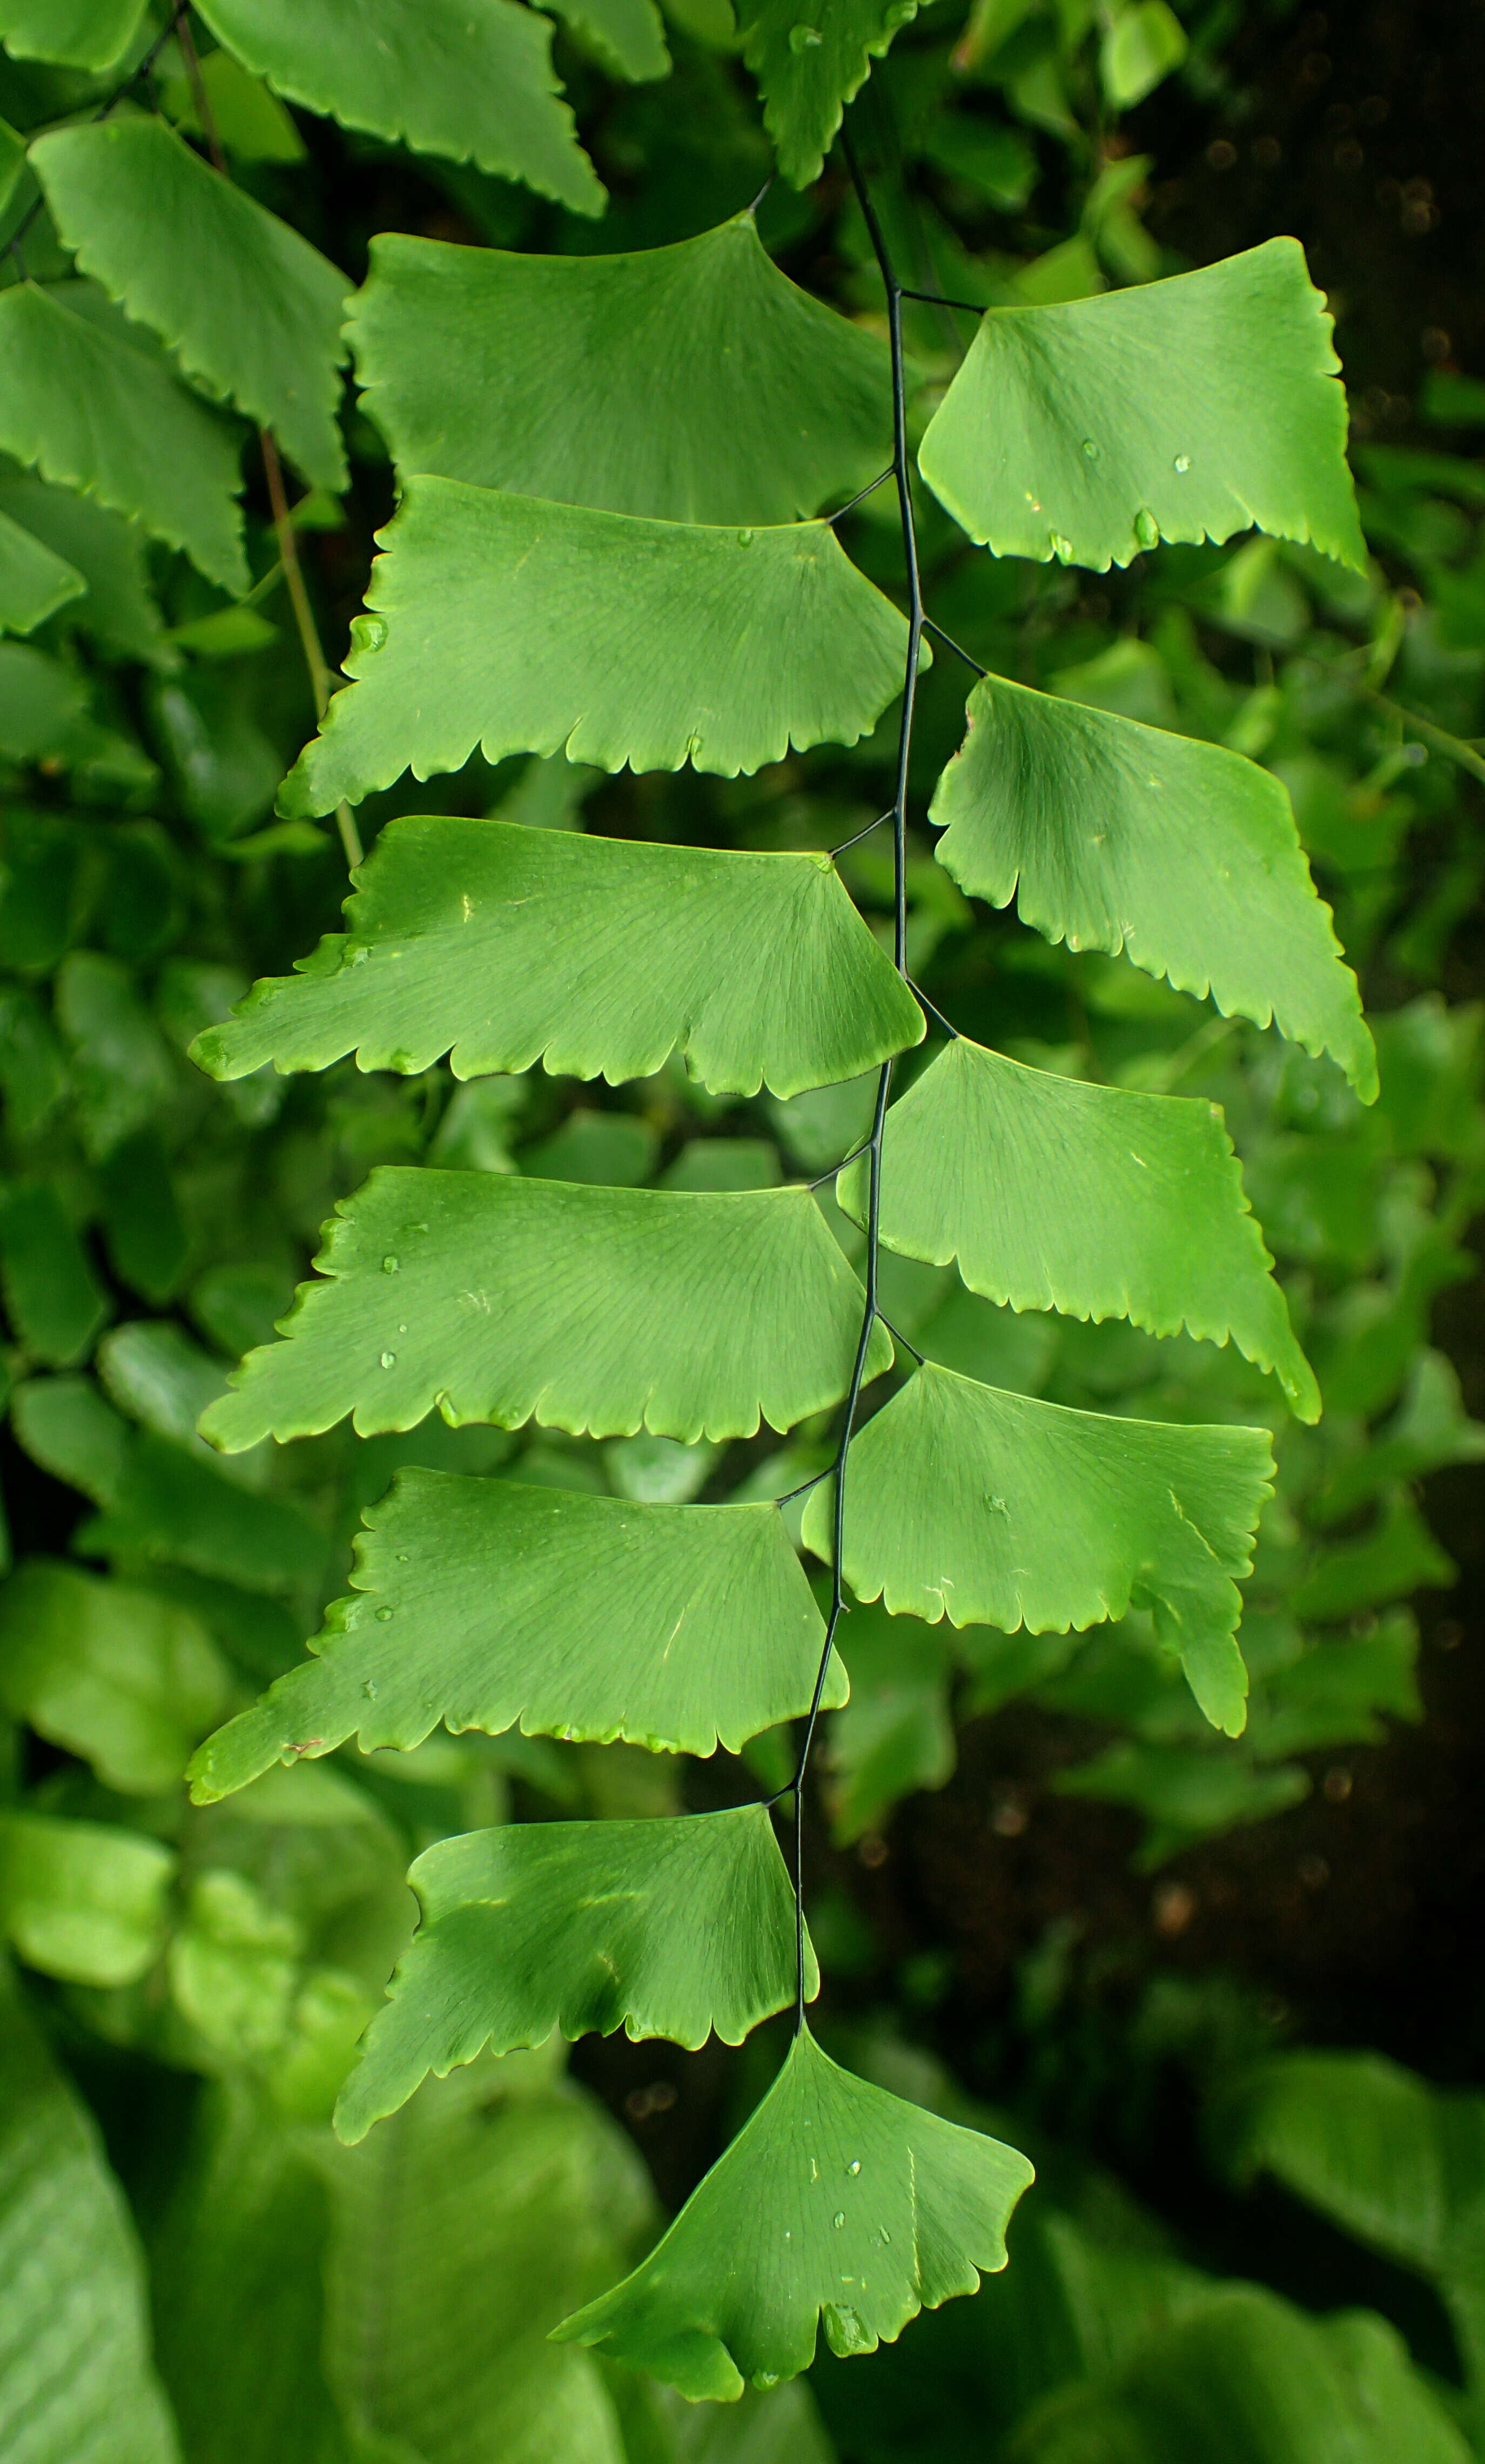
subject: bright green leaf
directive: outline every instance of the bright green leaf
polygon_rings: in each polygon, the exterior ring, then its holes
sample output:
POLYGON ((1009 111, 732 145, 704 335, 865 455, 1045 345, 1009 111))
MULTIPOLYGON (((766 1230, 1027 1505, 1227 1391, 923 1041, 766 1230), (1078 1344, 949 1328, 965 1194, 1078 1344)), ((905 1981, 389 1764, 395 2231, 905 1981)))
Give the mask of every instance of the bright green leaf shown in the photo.
POLYGON ((550 0, 554 12, 568 24, 577 39, 610 72, 631 81, 652 80, 668 76, 672 63, 664 37, 663 23, 654 0, 550 0))
MULTIPOLYGON (((219 49, 198 62, 199 86, 217 139, 226 155, 246 163, 299 164, 306 160, 307 150, 289 111, 231 53, 219 49)), ((208 135, 198 109, 198 95, 190 78, 185 75, 159 79, 163 109, 175 125, 200 138, 208 135)))
MULTIPOLYGON (((1156 1334, 1189 1333, 1220 1343, 1231 1338, 1248 1357, 1277 1374, 1301 1419, 1319 1417, 1319 1393, 1294 1333, 1216 1105, 1090 1084, 1030 1068, 961 1037, 950 1044, 887 1115, 881 1183, 881 1238, 889 1248, 939 1265, 954 1262, 969 1289, 1015 1309, 1053 1309, 1081 1318, 1126 1317, 1156 1334)), ((842 1175, 837 1193, 848 1214, 864 1222, 867 1182, 864 1158, 842 1175)))
POLYGON ((337 425, 347 280, 299 234, 211 167, 160 120, 140 116, 55 130, 33 143, 31 158, 60 234, 83 271, 175 350, 183 370, 273 433, 313 483, 339 491, 346 471, 337 425), (178 245, 182 231, 191 233, 188 252, 178 245))
POLYGON ((1169 75, 1185 58, 1188 43, 1185 30, 1165 0, 1128 0, 1107 26, 1100 48, 1099 72, 1104 93, 1114 111, 1131 109, 1169 75))
POLYGON ((213 1644, 191 1613, 165 1598, 39 1558, 31 1558, 0 1589, 0 1704, 52 1742, 87 1760, 106 1785, 126 1793, 166 1793, 180 1780, 192 1749, 224 1708, 227 1675, 213 1644))
POLYGON ((828 857, 741 853, 528 829, 499 823, 433 817, 394 821, 381 835, 346 908, 347 934, 327 938, 295 977, 258 985, 232 1022, 198 1037, 191 1055, 214 1076, 238 1078, 272 1059, 280 1069, 321 1068, 354 1048, 361 1067, 421 1072, 449 1048, 455 1076, 524 1071, 540 1057, 550 1073, 619 1081, 652 1076, 678 1046, 693 1076, 714 1090, 755 1094, 764 1082, 781 1095, 857 1074, 922 1037, 922 1014, 853 906, 828 857))
POLYGON ((798 188, 809 187, 820 175, 824 156, 840 126, 844 110, 869 77, 873 58, 884 56, 898 32, 916 17, 920 0, 741 0, 740 24, 745 62, 757 77, 765 103, 764 116, 784 175, 798 188))
POLYGON ((57 1190, 48 1182, 16 1183, 0 1194, 0 1287, 12 1330, 25 1348, 48 1365, 66 1366, 85 1354, 107 1314, 107 1301, 57 1190))
POLYGON ((789 282, 764 251, 750 211, 671 247, 607 256, 517 254, 388 234, 372 241, 370 279, 355 300, 350 331, 366 403, 403 472, 427 472, 530 496, 675 521, 786 523, 867 484, 891 459, 890 370, 883 345, 789 282))
POLYGON ((29 1378, 15 1388, 11 1404, 15 1439, 32 1461, 98 1503, 107 1501, 117 1490, 130 1445, 130 1433, 122 1417, 105 1400, 91 1378, 79 1375, 29 1378))
POLYGON ((16 58, 36 59, 100 73, 118 64, 134 37, 144 13, 145 0, 0 0, 0 42, 16 58))
MULTIPOLYGON (((353 1411, 359 1433, 413 1427, 436 1403, 452 1424, 478 1419, 516 1428, 534 1416, 543 1424, 599 1436, 633 1434, 640 1426, 685 1441, 756 1434, 762 1418, 780 1430, 841 1398, 849 1379, 862 1301, 859 1287, 809 1193, 801 1188, 720 1196, 585 1187, 514 1177, 385 1167, 342 1206, 319 1261, 328 1280, 301 1287, 283 1341, 249 1354, 229 1395, 204 1417, 203 1433, 225 1450, 322 1430, 353 1411)), ((879 1328, 867 1365, 869 1376, 887 1365, 891 1348, 879 1328)))
POLYGON ((28 633, 88 588, 84 576, 0 509, 0 630, 20 634, 28 633))
POLYGON ((1022 922, 1075 950, 1122 951, 1134 964, 1200 998, 1209 994, 1221 1011, 1269 1023, 1314 1053, 1331 1052, 1367 1102, 1376 1089, 1375 1057, 1353 975, 1343 962, 1327 910, 1316 895, 1285 790, 1268 772, 1226 749, 986 676, 970 693, 966 742, 938 782, 930 817, 945 828, 936 853, 964 890, 1004 907, 1014 895, 1022 922))
POLYGON ((163 1945, 168 1892, 176 1861, 172 1851, 148 1837, 112 1825, 57 1819, 44 1815, 0 1811, 0 1925, 25 1963, 51 1976, 103 1988, 134 1983, 152 1966, 163 1945))
POLYGON ((557 2337, 589 2345, 678 2387, 690 2399, 736 2400, 747 2382, 766 2387, 809 2367, 820 2323, 831 2350, 844 2358, 893 2341, 919 2311, 978 2289, 981 2273, 1005 2266, 1005 2226, 1033 2169, 1014 2149, 904 2102, 836 2066, 802 2028, 772 2088, 650 2256, 624 2282, 563 2322, 557 2337))
POLYGON ((229 423, 176 380, 167 367, 50 291, 26 281, 0 295, 0 446, 54 482, 71 487, 131 517, 190 557, 207 577, 233 594, 247 589, 248 574, 242 547, 237 441, 229 423), (107 419, 93 416, 99 404, 108 405, 107 419))
POLYGON ((322 731, 285 781, 279 808, 290 817, 311 817, 389 784, 410 766, 416 777, 460 768, 478 745, 491 762, 514 752, 557 753, 613 771, 694 767, 735 777, 823 741, 855 743, 901 687, 905 621, 848 561, 827 523, 743 530, 663 523, 499 494, 437 477, 412 477, 374 568, 357 646, 344 665, 356 682, 333 698, 322 731))
POLYGON ((279 94, 356 128, 521 182, 578 212, 592 215, 603 210, 604 192, 576 139, 574 125, 551 65, 551 20, 508 0, 359 0, 355 41, 347 41, 342 0, 204 0, 199 11, 220 42, 279 94))
MULTIPOLYGON (((417 1747, 442 1719, 450 1729, 521 1730, 708 1754, 808 1710, 824 1637, 820 1614, 772 1506, 660 1506, 410 1468, 365 1517, 350 1597, 333 1605, 313 1660, 298 1666, 202 1749, 190 1771, 195 1798, 207 1802, 241 1787, 277 1760, 329 1753, 354 1733, 364 1749, 417 1747)), ((828 1706, 846 1700, 845 1678, 833 1664, 824 1699, 828 1706)))
POLYGON ((157 664, 165 656, 163 621, 149 588, 146 558, 148 541, 143 528, 70 487, 50 487, 33 472, 0 481, 0 510, 79 573, 86 584, 86 596, 76 604, 68 623, 96 637, 106 649, 157 664))
POLYGON ((930 487, 972 537, 997 553, 1108 569, 1165 540, 1222 540, 1252 524, 1365 571, 1367 561, 1345 461, 1346 407, 1322 296, 1310 285, 1302 250, 1293 238, 1279 238, 1194 273, 1059 306, 990 310, 922 440, 919 463, 930 487))
MULTIPOLYGON (((868 1423, 852 1446, 847 1468, 844 1572, 857 1596, 927 1619, 1058 1633, 1121 1617, 1131 1606, 1152 1609, 1162 1639, 1181 1656, 1205 1710, 1223 1669, 1222 1724, 1234 1733, 1243 1726, 1241 1664, 1229 1644, 1241 1614, 1236 1580, 1250 1571, 1252 1536, 1273 1472, 1267 1432, 1234 1427, 1179 1426, 1082 1412, 980 1385, 930 1362, 868 1423)), ((832 1487, 825 1483, 811 1494, 803 1522, 806 1545, 824 1557, 831 1546, 832 1487)))
MULTIPOLYGON (((792 1891, 766 1810, 756 1806, 653 1820, 520 1824, 447 1838, 420 1856, 410 1874, 422 1904, 422 1921, 337 2107, 337 2130, 350 2143, 405 2102, 431 2070, 441 2078, 488 2048, 497 2054, 543 2043, 556 2028, 569 2040, 591 2031, 666 2037, 695 2050, 713 2033, 731 2045, 795 1997, 795 1925, 792 1891)), ((806 1992, 819 1989, 812 1954, 808 1957, 806 1992)))

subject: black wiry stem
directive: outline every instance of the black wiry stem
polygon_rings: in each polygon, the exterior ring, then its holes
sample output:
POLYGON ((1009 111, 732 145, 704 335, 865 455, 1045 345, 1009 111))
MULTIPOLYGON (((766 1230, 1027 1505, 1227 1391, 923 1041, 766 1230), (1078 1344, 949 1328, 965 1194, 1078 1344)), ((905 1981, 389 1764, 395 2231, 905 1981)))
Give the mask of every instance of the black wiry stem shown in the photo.
MULTIPOLYGON (((892 469, 898 499, 908 592, 908 634, 894 799, 890 813, 894 842, 894 958, 898 974, 906 980, 906 810, 913 727, 925 621, 908 458, 905 367, 901 325, 902 290, 849 132, 842 130, 843 150, 887 294, 892 363, 894 439, 892 469)), ((834 1466, 831 1595, 826 1635, 794 1776, 794 1869, 796 1945, 795 2033, 804 2028, 806 2005, 804 1887, 804 1786, 836 1634, 845 1608, 843 1568, 847 1463, 872 1337, 878 1323, 885 1324, 877 1300, 882 1146, 894 1066, 890 1058, 880 1068, 872 1131, 865 1149, 869 1159, 865 1304, 834 1466)))
POLYGON ((940 294, 901 287, 898 294, 899 297, 914 301, 958 311, 982 318, 986 313, 985 303, 975 303, 947 297, 940 294))
POLYGON ((989 671, 980 663, 933 619, 925 616, 924 625, 927 631, 974 673, 978 678, 984 679, 989 671))

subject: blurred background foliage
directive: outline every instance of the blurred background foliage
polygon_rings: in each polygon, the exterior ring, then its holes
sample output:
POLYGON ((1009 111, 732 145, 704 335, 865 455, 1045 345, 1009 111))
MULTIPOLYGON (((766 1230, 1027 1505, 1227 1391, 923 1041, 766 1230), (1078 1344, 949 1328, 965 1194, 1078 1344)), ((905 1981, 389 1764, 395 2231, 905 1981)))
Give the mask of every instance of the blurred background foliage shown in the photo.
MULTIPOLYGON (((280 1317, 332 1204, 384 1160, 714 1190, 824 1173, 862 1133, 866 1086, 779 1101, 709 1098, 675 1068, 637 1088, 380 1076, 209 1084, 183 1057, 192 1034, 334 926, 345 870, 338 839, 272 808, 315 712, 267 494, 249 481, 251 596, 233 602, 123 519, 7 463, 0 510, 87 583, 39 621, 8 600, 0 655, 0 1279, 11 1570, 0 1589, 0 1924, 18 1965, 0 2014, 0 2245, 13 2290, 0 2322, 0 2424, 27 2464, 1190 2464, 1448 2463, 1485 2451, 1485 2022, 1473 1935, 1479 1891, 1481 1354, 1471 1234, 1484 1200, 1485 336, 1477 261, 1485 15, 1468 1, 1312 13, 1279 0, 941 0, 900 33, 854 114, 899 262, 959 301, 1055 301, 1149 278, 1294 230, 1337 314, 1372 572, 1364 583, 1280 542, 1163 551, 1106 577, 977 557, 928 500, 920 529, 938 613, 973 658, 1023 682, 1242 750, 1280 775, 1376 1022, 1384 1093, 1368 1114, 1329 1068, 1110 959, 1046 947, 966 901, 913 837, 909 966, 964 1030, 1045 1068, 1221 1102, 1327 1402, 1312 1431, 1235 1353, 992 1308, 942 1270, 885 1260, 888 1315, 946 1363, 1015 1390, 1126 1414, 1266 1421, 1280 1461, 1242 1629, 1255 1687, 1246 1736, 1215 1738, 1141 1621, 1083 1638, 926 1629, 858 1607, 844 1630, 853 1703, 830 1719, 812 1850, 825 2041, 861 2070, 960 2118, 996 2116, 1039 2163, 1005 2276, 879 2353, 736 2409, 688 2408, 544 2333, 633 2259, 766 2080, 776 2032, 737 2052, 595 2040, 456 2073, 350 2151, 330 2138, 328 2109, 411 1923, 410 1856, 479 1822, 730 1802, 742 1771, 511 1735, 299 1766, 211 1810, 188 1809, 180 1774, 197 1740, 293 1661, 344 1577, 357 1515, 409 1462, 647 1499, 771 1496, 827 1463, 827 1427, 729 1448, 442 1427, 213 1458, 193 1430, 233 1359, 280 1317)), ((375 231, 554 251, 655 245, 719 223, 764 187, 769 155, 723 0, 667 0, 674 76, 623 88, 561 31, 558 62, 612 204, 590 223, 492 177, 292 112, 195 29, 230 172, 359 281, 375 231)), ((361 834, 411 808, 742 847, 836 847, 891 793, 892 727, 740 781, 484 765, 372 800, 361 834)), ((349 490, 296 504, 293 532, 331 659, 341 655, 391 486, 385 448, 348 393, 349 490)), ((831 165, 809 195, 768 187, 759 227, 794 277, 871 323, 882 298, 848 184, 831 165)), ((0 117, 22 138, 107 99, 109 80, 0 55, 0 117)), ((26 165, 0 131, 5 281, 69 274, 26 165)), ((920 700, 917 809, 958 739, 966 674, 942 650, 920 700)), ((915 306, 909 334, 923 417, 969 339, 964 313, 915 306)), ((887 589, 900 581, 896 514, 883 495, 850 517, 852 555, 887 589)), ((157 107, 200 131, 189 62, 166 38, 151 72, 157 107)), ((842 859, 852 891, 885 923, 891 865, 868 840, 842 859)), ((789 1767, 779 1734, 746 1757, 769 1788, 789 1767)))

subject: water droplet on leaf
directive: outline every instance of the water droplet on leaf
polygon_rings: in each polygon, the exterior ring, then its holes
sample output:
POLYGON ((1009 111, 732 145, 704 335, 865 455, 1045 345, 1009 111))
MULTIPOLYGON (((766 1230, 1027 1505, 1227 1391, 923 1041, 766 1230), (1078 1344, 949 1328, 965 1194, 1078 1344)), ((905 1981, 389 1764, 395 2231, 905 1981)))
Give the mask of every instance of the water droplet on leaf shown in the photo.
POLYGON ((1084 438, 1082 442, 1082 450, 1084 456, 1091 460, 1097 460, 1099 456, 1100 450, 1096 441, 1090 438, 1084 438))
POLYGON ((399 1259, 394 1255, 388 1255, 384 1257, 382 1264, 384 1273, 392 1274, 399 1270, 399 1259))
POLYGON ((384 1351, 380 1355, 380 1365, 383 1370, 389 1370, 395 1366, 396 1357, 395 1353, 389 1351, 384 1351))
POLYGON ((858 2176, 861 2170, 860 2160, 854 2159, 850 2162, 846 2168, 849 2175, 853 2177, 858 2176))
POLYGON ((376 1612, 376 1617, 379 1622, 391 1622, 394 1613, 391 1607, 385 1605, 378 1608, 376 1612))
POLYGON ((369 1700, 375 1700, 377 1696, 377 1688, 375 1683, 369 1679, 363 1681, 362 1692, 369 1700))
POLYGON ((354 646, 357 650, 367 653, 378 651, 387 640, 388 627, 384 619, 373 613, 357 618, 353 623, 354 646))
POLYGON ((742 547, 749 547, 754 541, 754 532, 750 529, 741 529, 737 535, 738 544, 742 547))
POLYGON ((791 28, 788 38, 790 50, 797 55, 811 48, 820 46, 823 40, 821 33, 813 27, 801 21, 791 28))
POLYGON ((1135 535, 1141 548, 1148 550, 1156 547, 1160 540, 1159 525, 1154 516, 1145 508, 1141 508, 1136 515, 1134 525, 1135 535))
POLYGON ((1184 475, 1189 472, 1191 466, 1190 455, 1182 452, 1174 458, 1173 468, 1178 474, 1184 475))
POLYGON ((846 2221, 844 2211, 836 2211, 832 2219, 833 2227, 838 2230, 843 2229, 846 2221))
POLYGON ((1053 533, 1051 537, 1051 546, 1053 557, 1064 565, 1070 564, 1074 559, 1074 544, 1065 537, 1053 533))

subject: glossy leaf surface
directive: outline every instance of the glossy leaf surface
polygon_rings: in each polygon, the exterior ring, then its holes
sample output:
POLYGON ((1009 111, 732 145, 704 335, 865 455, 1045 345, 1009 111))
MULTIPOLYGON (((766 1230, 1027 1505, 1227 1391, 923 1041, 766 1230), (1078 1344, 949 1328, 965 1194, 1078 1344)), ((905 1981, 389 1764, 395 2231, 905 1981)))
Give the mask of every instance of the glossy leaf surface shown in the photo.
POLYGON ((831 2351, 849 2357, 892 2341, 920 2310, 978 2290, 981 2273, 1005 2266, 1005 2227, 1033 2170, 1015 2150, 904 2101, 841 2069, 801 2030, 773 2086, 649 2257, 623 2282, 563 2323, 558 2332, 666 2380, 693 2400, 736 2400, 747 2382, 768 2387, 809 2366, 821 2324, 831 2351))
MULTIPOLYGON (((722 1196, 607 1188, 484 1175, 387 1167, 342 1205, 319 1262, 328 1280, 302 1287, 283 1341, 250 1353, 232 1392, 204 1415, 202 1431, 226 1451, 324 1429, 351 1412, 361 1432, 413 1427, 436 1403, 450 1421, 541 1422, 594 1435, 632 1435, 641 1426, 683 1441, 754 1434, 762 1417, 779 1430, 840 1398, 848 1383, 863 1296, 809 1194, 801 1188, 722 1196), (714 1331, 703 1352, 695 1341, 698 1324, 714 1331)), ((886 1367, 891 1348, 878 1329, 868 1370, 886 1367)))
POLYGON ((1224 539, 1250 526, 1302 542, 1364 573, 1367 560, 1345 460, 1346 407, 1323 297, 1311 284, 1298 242, 1278 238, 1197 272, 1059 305, 989 311, 922 440, 919 464, 931 489, 973 538, 1001 555, 1076 563, 1103 571, 1166 540, 1224 539))
MULTIPOLYGON (((1319 1392, 1296 1339, 1217 1106, 1087 1083, 1031 1068, 961 1037, 951 1042, 887 1115, 882 1169, 881 1236, 888 1247, 941 1265, 954 1261, 968 1288, 1013 1309, 1053 1309, 1084 1319, 1123 1316, 1158 1334, 1188 1332, 1220 1343, 1231 1338, 1248 1357, 1277 1374, 1301 1419, 1319 1417, 1319 1392)), ((864 1158, 842 1175, 837 1193, 847 1212, 863 1222, 867 1193, 864 1158)))
POLYGON ((297 816, 319 814, 392 782, 410 766, 418 779, 460 767, 478 745, 492 762, 513 752, 557 753, 610 771, 696 768, 734 777, 822 741, 856 742, 901 687, 905 621, 846 559, 828 524, 788 525, 753 531, 662 523, 495 493, 439 477, 411 477, 373 571, 357 646, 344 665, 356 681, 333 699, 322 730, 285 782, 279 809, 297 816))
MULTIPOLYGON (((1244 1726, 1247 1683, 1233 1637, 1241 1607, 1235 1580, 1249 1572, 1252 1536, 1273 1471, 1267 1433, 1253 1429, 1173 1425, 1081 1412, 986 1386, 929 1363, 866 1426, 852 1447, 847 1479, 844 1572, 858 1596, 925 1619, 1036 1632, 1080 1630, 1140 1607, 1152 1609, 1162 1639, 1179 1653, 1207 1717, 1235 1734, 1244 1726)), ((830 1550, 831 1492, 826 1484, 811 1494, 803 1522, 806 1545, 823 1557, 830 1550)))
POLYGON ((739 12, 745 62, 757 77, 765 101, 765 119, 783 172, 795 187, 807 188, 819 177, 824 155, 840 126, 844 108, 865 83, 874 58, 884 55, 898 32, 917 15, 920 0, 744 0, 739 12))
POLYGON ((84 272, 174 349, 185 371, 275 433, 284 450, 315 484, 335 490, 345 485, 345 467, 336 421, 347 280, 295 231, 213 169, 160 120, 140 116, 53 131, 36 142, 30 154, 61 236, 84 272), (179 245, 184 231, 191 234, 188 252, 179 245))
MULTIPOLYGON (((497 2054, 543 2043, 556 2028, 567 2038, 623 2028, 632 2040, 662 2035, 695 2050, 713 2033, 731 2045, 795 1997, 795 1946, 793 1895, 766 1810, 758 1805, 664 1819, 505 1825, 443 1840, 415 1860, 410 1877, 422 1903, 422 1921, 337 2107, 337 2129, 349 2142, 405 2102, 431 2070, 442 2077, 488 2048, 497 2054)), ((806 1991, 816 1991, 819 1978, 810 1955, 806 1991)))
POLYGON ((581 146, 551 65, 551 20, 510 0, 357 0, 357 39, 348 42, 342 0, 205 0, 200 12, 219 41, 281 95, 359 129, 521 182, 583 215, 602 211, 604 193, 581 146))
MULTIPOLYGON (((519 1484, 410 1469, 366 1515, 348 1598, 334 1604, 313 1659, 278 1679, 265 1698, 203 1746, 190 1770, 197 1801, 209 1801, 242 1786, 278 1759, 329 1752, 354 1733, 364 1749, 419 1745, 442 1718, 449 1728, 555 1734, 709 1754, 720 1741, 734 1752, 753 1734, 807 1710, 824 1637, 819 1612, 774 1507, 647 1505, 519 1484)), ((824 1700, 843 1703, 847 1684, 836 1663, 824 1700)))
POLYGON ((770 261, 750 212, 676 245, 609 256, 545 256, 461 247, 393 233, 372 241, 370 278, 355 301, 351 334, 366 404, 404 473, 432 473, 521 495, 660 519, 709 523, 784 524, 868 483, 891 459, 890 372, 884 346, 792 284, 770 261))
POLYGON ((739 853, 540 830, 507 824, 432 817, 394 821, 381 835, 346 908, 347 934, 327 938, 295 977, 258 985, 234 1020, 199 1037, 192 1056, 215 1076, 237 1078, 272 1059, 280 1069, 321 1068, 354 1048, 361 1067, 420 1072, 450 1048, 455 1076, 524 1071, 540 1057, 551 1073, 619 1081, 652 1076, 678 1047, 692 1075, 714 1090, 755 1094, 764 1082, 780 1096, 855 1075, 922 1037, 922 1013, 854 909, 828 857, 739 853))
POLYGON ((930 817, 944 828, 937 856, 963 889, 1003 907, 1014 897, 1022 922, 1075 950, 1120 951, 1144 971, 1263 1026, 1270 1023, 1312 1052, 1331 1052, 1367 1102, 1376 1092, 1375 1055, 1354 979, 1312 883, 1285 790, 1272 775, 1226 749, 986 676, 970 693, 966 742, 938 781, 930 817))

